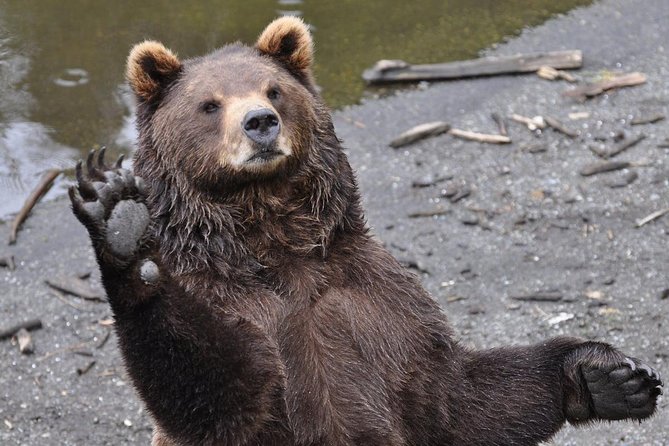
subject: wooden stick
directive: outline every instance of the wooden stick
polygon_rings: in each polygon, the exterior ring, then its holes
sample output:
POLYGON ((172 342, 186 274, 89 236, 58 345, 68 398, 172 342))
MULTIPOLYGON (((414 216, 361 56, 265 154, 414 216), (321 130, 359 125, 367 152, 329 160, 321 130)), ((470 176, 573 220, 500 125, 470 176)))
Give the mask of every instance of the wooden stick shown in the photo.
POLYGON ((544 116, 544 120, 547 125, 555 130, 568 136, 572 138, 579 136, 578 132, 571 130, 565 127, 563 123, 557 119, 550 116, 544 116))
POLYGON ((642 116, 634 118, 630 123, 632 125, 638 125, 653 124, 663 120, 666 118, 664 114, 658 113, 652 115, 646 116, 642 116))
POLYGON ((463 139, 468 140, 484 143, 499 144, 508 144, 512 142, 509 136, 484 134, 467 131, 453 128, 453 129, 449 130, 449 134, 455 137, 463 139))
POLYGON ((641 227, 648 223, 653 221, 663 216, 668 213, 669 213, 669 208, 667 208, 654 212, 647 216, 641 219, 637 220, 636 225, 637 228, 641 227))
POLYGON ((610 151, 605 153, 605 157, 606 159, 614 157, 634 146, 646 138, 646 134, 641 134, 636 137, 622 143, 610 151))
POLYGON ((498 113, 495 112, 490 115, 495 122, 497 124, 500 135, 504 136, 508 136, 508 132, 505 119, 498 113))
POLYGON ((589 164, 584 167, 579 171, 580 175, 585 176, 590 176, 598 174, 603 173, 624 169, 632 166, 632 163, 624 161, 606 161, 602 162, 598 162, 589 164))
POLYGON ((11 337, 21 329, 31 330, 42 329, 42 321, 38 319, 32 319, 3 330, 0 330, 0 341, 11 337))
POLYGON ((442 121, 437 121, 435 122, 427 123, 416 126, 406 131, 391 141, 389 145, 394 148, 398 148, 415 142, 422 139, 432 136, 436 136, 446 132, 450 129, 450 125, 442 121))
POLYGON ((547 124, 542 116, 536 116, 532 118, 527 117, 513 113, 510 118, 514 121, 523 124, 527 126, 529 130, 533 131, 537 129, 542 129, 546 128, 547 124))
POLYGON ((58 169, 51 169, 44 174, 40 182, 34 190, 33 190, 14 220, 10 231, 9 242, 10 245, 16 242, 17 233, 19 228, 28 216, 32 209, 49 189, 56 178, 62 171, 58 169))
POLYGON ((581 50, 569 50, 540 53, 522 54, 511 56, 496 56, 464 61, 437 64, 411 65, 403 61, 393 61, 383 60, 378 62, 374 67, 364 71, 362 76, 365 81, 371 84, 428 80, 438 80, 520 73, 535 72, 544 65, 558 69, 572 69, 581 67, 583 59, 581 50))
POLYGON ((638 72, 634 72, 628 74, 620 75, 610 79, 584 85, 564 92, 563 95, 581 100, 599 95, 609 90, 614 89, 639 85, 645 83, 647 79, 646 75, 638 72))

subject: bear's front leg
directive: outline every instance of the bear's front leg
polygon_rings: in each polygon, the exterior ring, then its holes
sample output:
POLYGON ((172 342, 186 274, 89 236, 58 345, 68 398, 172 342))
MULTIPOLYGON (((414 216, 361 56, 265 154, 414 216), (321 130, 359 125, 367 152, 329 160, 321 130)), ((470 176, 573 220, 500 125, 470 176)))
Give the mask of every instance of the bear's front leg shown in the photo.
POLYGON ((618 420, 629 419, 642 420, 652 415, 656 407, 656 399, 662 392, 662 383, 659 373, 639 360, 627 357, 608 345, 594 342, 586 342, 568 357, 565 364, 565 373, 567 377, 567 383, 565 399, 565 408, 567 419, 572 423, 576 424, 593 420, 618 420))

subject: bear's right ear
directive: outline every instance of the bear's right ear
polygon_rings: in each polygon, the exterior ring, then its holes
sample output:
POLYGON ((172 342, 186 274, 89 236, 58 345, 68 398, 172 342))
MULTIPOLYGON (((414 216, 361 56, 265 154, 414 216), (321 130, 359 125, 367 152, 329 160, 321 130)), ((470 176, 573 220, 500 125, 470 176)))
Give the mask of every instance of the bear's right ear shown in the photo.
POLYGON ((127 63, 126 77, 139 102, 152 102, 160 98, 162 91, 177 78, 183 67, 177 56, 159 42, 153 41, 145 41, 134 46, 129 55, 127 63))

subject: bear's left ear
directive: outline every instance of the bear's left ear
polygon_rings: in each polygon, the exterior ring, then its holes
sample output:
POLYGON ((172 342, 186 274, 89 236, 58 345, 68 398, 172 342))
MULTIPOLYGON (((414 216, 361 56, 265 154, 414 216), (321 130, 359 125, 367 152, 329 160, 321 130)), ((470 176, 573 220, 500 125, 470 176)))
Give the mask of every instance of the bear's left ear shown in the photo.
POLYGON ((160 99, 166 87, 177 79, 182 69, 182 65, 177 56, 159 42, 153 41, 145 41, 134 46, 129 55, 127 63, 126 77, 139 102, 154 103, 160 99))
POLYGON ((294 17, 281 17, 270 23, 262 33, 256 43, 256 47, 260 52, 269 56, 277 60, 295 74, 302 76, 310 77, 310 71, 313 60, 313 42, 307 26, 300 18, 294 17))

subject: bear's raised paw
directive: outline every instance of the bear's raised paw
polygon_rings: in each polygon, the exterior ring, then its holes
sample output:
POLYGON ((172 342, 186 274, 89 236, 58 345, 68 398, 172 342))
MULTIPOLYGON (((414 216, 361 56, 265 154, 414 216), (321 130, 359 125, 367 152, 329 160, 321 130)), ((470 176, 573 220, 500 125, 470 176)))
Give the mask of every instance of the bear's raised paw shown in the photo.
POLYGON ((70 186, 69 193, 74 213, 81 223, 87 227, 98 256, 123 263, 134 258, 150 224, 150 215, 145 203, 146 188, 142 179, 133 175, 130 171, 121 167, 123 159, 122 155, 113 166, 107 166, 104 160, 105 150, 101 149, 98 153, 91 151, 87 159, 85 172, 81 161, 77 162, 76 170, 77 186, 70 186))
POLYGON ((590 365, 582 365, 581 370, 591 396, 592 405, 596 416, 601 419, 611 420, 634 419, 641 420, 653 414, 656 406, 656 399, 662 392, 662 382, 659 373, 647 365, 636 359, 626 358, 623 364, 609 367, 605 367, 590 365))

